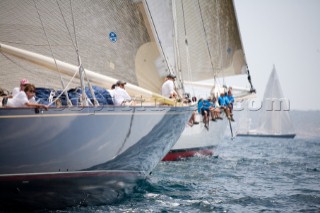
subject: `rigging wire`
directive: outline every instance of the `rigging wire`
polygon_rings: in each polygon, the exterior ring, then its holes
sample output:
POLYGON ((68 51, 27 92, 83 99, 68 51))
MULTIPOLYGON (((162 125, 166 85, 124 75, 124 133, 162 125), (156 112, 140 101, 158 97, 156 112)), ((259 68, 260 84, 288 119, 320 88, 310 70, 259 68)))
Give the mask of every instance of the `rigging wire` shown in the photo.
MULTIPOLYGON (((73 26, 74 33, 75 39, 74 37, 75 42, 73 41, 72 36, 70 32, 69 28, 66 22, 65 17, 63 14, 59 3, 58 0, 56 0, 65 25, 67 29, 71 42, 76 52, 78 57, 80 57, 78 51, 78 45, 76 35, 75 24, 73 14, 72 5, 71 0, 69 1, 70 3, 70 7, 72 16, 73 26)), ((90 82, 87 77, 86 72, 84 72, 86 80, 87 80, 89 87, 91 95, 92 94, 94 101, 95 106, 99 105, 98 101, 97 101, 93 90, 90 82)), ((82 66, 81 61, 81 59, 78 59, 79 62, 80 60, 80 66, 82 66)), ((83 87, 82 90, 84 90, 83 87)), ((84 71, 83 67, 82 68, 84 71)), ((80 67, 79 69, 81 69, 80 67)), ((86 94, 85 95, 86 97, 86 94)))
POLYGON ((184 94, 185 90, 185 89, 183 81, 184 78, 183 75, 181 68, 181 63, 179 47, 178 38, 179 34, 178 36, 177 21, 177 13, 176 8, 177 10, 176 4, 176 0, 173 0, 172 3, 173 22, 174 34, 174 44, 175 56, 176 68, 179 74, 179 78, 181 89, 183 92, 184 94))
POLYGON ((83 106, 87 106, 87 97, 85 92, 84 77, 83 73, 84 71, 79 53, 77 38, 76 33, 74 17, 72 3, 72 1, 70 0, 70 6, 72 22, 74 36, 75 42, 75 51, 77 55, 77 57, 79 68, 79 72, 81 88, 82 92, 81 99, 81 103, 83 106))
MULTIPOLYGON (((56 2, 58 6, 60 13, 64 22, 66 28, 69 34, 70 39, 71 37, 70 32, 70 31, 66 22, 65 17, 61 9, 61 7, 58 0, 56 0, 56 2)), ((69 98, 67 91, 65 91, 65 95, 67 99, 67 104, 72 106, 72 103, 69 98)), ((73 40, 71 39, 71 42, 74 48, 75 48, 75 46, 73 40)), ((64 85, 62 81, 63 87, 64 85)))
MULTIPOLYGON (((204 19, 202 10, 200 2, 200 0, 198 0, 198 6, 201 20, 205 37, 206 44, 210 60, 210 65, 211 63, 212 70, 214 74, 214 85, 211 91, 211 94, 212 92, 214 96, 218 96, 218 94, 214 94, 214 88, 218 85, 221 83, 218 83, 217 75, 218 73, 214 66, 213 61, 212 52, 211 54, 209 43, 208 34, 204 23, 204 19)), ((221 65, 221 45, 219 41, 220 58, 219 59, 221 65)), ((220 19, 218 17, 218 23, 220 23, 220 19)), ((219 29, 219 34, 221 34, 220 31, 219 29)), ((219 28, 220 30, 220 26, 219 24, 219 28)))
MULTIPOLYGON (((199 0, 198 0, 198 4, 203 28, 205 35, 206 38, 205 38, 208 50, 209 55, 212 68, 213 72, 216 72, 215 73, 214 76, 214 81, 215 81, 214 85, 218 85, 216 84, 217 80, 216 77, 217 73, 214 69, 213 63, 208 41, 207 34, 204 24, 203 15, 202 17, 202 12, 199 0)), ((221 69, 222 50, 221 49, 221 40, 220 38, 219 40, 219 47, 220 55, 219 59, 220 69, 221 69)), ((218 15, 218 28, 219 36, 221 39, 220 25, 220 16, 218 15)), ((233 131, 230 119, 228 119, 229 121, 229 125, 232 138, 233 138, 233 131)), ((223 84, 225 84, 224 73, 225 72, 222 72, 223 78, 223 84)), ((216 7, 216 14, 218 14, 217 8, 219 7, 217 6, 216 7)), ((216 0, 216 4, 215 5, 218 5, 216 0)), ((221 70, 220 71, 221 73, 221 70)))
MULTIPOLYGON (((68 89, 71 83, 75 77, 78 72, 79 71, 76 71, 70 80, 67 85, 57 97, 50 103, 47 105, 49 106, 56 102, 61 96, 63 94, 67 93, 67 89, 68 89)), ((69 99, 68 100, 71 102, 69 99)))
POLYGON ((164 50, 160 41, 158 32, 155 26, 155 24, 153 18, 151 14, 150 8, 148 3, 147 0, 144 0, 145 4, 147 8, 150 19, 152 23, 153 28, 157 37, 158 43, 160 47, 162 55, 163 55, 163 59, 164 58, 170 74, 174 74, 172 68, 169 63, 167 58, 164 52, 164 50))
MULTIPOLYGON (((35 7, 37 11, 38 16, 41 24, 41 26, 45 35, 47 42, 49 46, 50 52, 55 64, 55 66, 59 74, 60 79, 62 86, 64 92, 66 97, 68 106, 72 106, 72 104, 68 96, 68 93, 66 92, 66 88, 64 84, 60 70, 57 64, 56 59, 54 56, 53 50, 46 31, 41 17, 39 9, 35 1, 36 0, 33 0, 35 7)), ((60 7, 59 8, 60 10, 60 7)), ((69 86, 69 83, 68 84, 69 86)))
POLYGON ((185 40, 185 44, 187 60, 187 72, 189 80, 192 81, 192 75, 191 70, 190 57, 188 41, 187 32, 186 21, 184 7, 183 0, 181 0, 182 15, 183 19, 183 24, 185 40))
MULTIPOLYGON (((171 74, 174 74, 172 65, 169 64, 168 58, 167 58, 162 45, 159 36, 159 34, 155 26, 155 24, 153 18, 151 14, 150 8, 148 3, 147 0, 144 0, 147 10, 148 13, 154 30, 158 41, 159 41, 158 43, 160 47, 161 52, 164 59, 169 70, 170 75, 171 74)), ((175 87, 178 88, 182 88, 183 93, 184 91, 183 87, 182 85, 181 87, 182 83, 181 79, 178 80, 180 80, 180 84, 176 85, 177 84, 174 80, 175 87)), ((182 98, 180 93, 178 91, 177 93, 180 99, 182 98)))
POLYGON ((88 102, 88 98, 85 92, 84 78, 86 78, 90 92, 94 100, 94 105, 97 106, 99 105, 98 101, 97 101, 94 93, 90 82, 87 77, 85 70, 83 66, 79 52, 78 44, 77 40, 75 24, 73 9, 72 4, 72 0, 69 0, 70 4, 71 14, 73 26, 74 35, 76 52, 79 66, 80 84, 81 84, 82 94, 82 105, 83 105, 87 106, 88 102))
MULTIPOLYGON (((220 23, 220 17, 218 9, 218 6, 214 7, 216 8, 216 12, 218 19, 218 31, 219 37, 220 39, 221 38, 220 23)), ((219 60, 220 70, 221 68, 222 61, 221 63, 222 57, 222 50, 221 39, 218 40, 220 41, 218 42, 219 46, 219 54, 220 52, 219 56, 220 55, 219 60)), ((223 86, 225 83, 224 72, 222 72, 223 86)), ((215 3, 215 5, 218 5, 218 1, 216 0, 215 3)), ((222 71, 221 70, 216 73, 219 74, 217 73, 222 71)))
MULTIPOLYGON (((61 82, 63 87, 63 91, 65 94, 67 98, 67 102, 68 106, 72 105, 72 104, 68 96, 67 91, 66 91, 68 87, 65 87, 62 78, 61 73, 53 53, 52 47, 45 29, 39 10, 35 1, 36 0, 33 0, 36 9, 38 14, 39 19, 47 41, 53 59, 56 67, 59 73, 61 82)), ((87 97, 85 93, 83 82, 84 78, 82 74, 83 73, 85 73, 84 69, 81 63, 81 59, 79 54, 78 51, 78 46, 76 37, 74 19, 72 9, 72 5, 71 0, 70 1, 70 5, 74 30, 75 40, 75 45, 72 39, 71 40, 71 42, 76 50, 77 55, 78 57, 78 61, 80 65, 79 67, 79 71, 81 80, 82 90, 82 105, 87 105, 83 103, 86 103, 87 97)), ((69 35, 71 39, 71 36, 70 31, 67 24, 59 3, 58 0, 56 0, 58 7, 63 19, 65 25, 69 34, 69 35)), ((89 81, 88 80, 89 87, 93 97, 95 105, 99 105, 96 103, 98 103, 96 99, 92 90, 92 88, 89 81)), ((74 76, 75 76, 77 72, 76 72, 74 76)), ((68 86, 70 83, 69 81, 68 86)))
MULTIPOLYGON (((72 38, 72 36, 67 23, 64 15, 61 9, 61 7, 58 0, 56 0, 59 9, 63 20, 66 28, 68 32, 70 39, 75 51, 76 51, 77 48, 76 47, 72 38)), ((70 6, 71 8, 71 4, 70 2, 70 6)))
MULTIPOLYGON (((41 24, 41 26, 45 35, 47 42, 48 43, 52 58, 53 58, 55 65, 56 68, 59 74, 60 78, 63 88, 63 93, 61 93, 60 94, 53 102, 49 103, 49 106, 53 104, 55 101, 59 99, 62 94, 65 93, 68 101, 68 106, 70 102, 72 104, 67 95, 66 91, 68 87, 64 87, 64 83, 63 82, 61 73, 56 61, 56 60, 53 53, 52 47, 47 35, 42 19, 40 13, 39 9, 35 1, 36 0, 33 0, 35 7, 37 11, 38 16, 41 24)), ((74 77, 73 78, 68 82, 68 86, 71 83, 74 77)), ((75 72, 74 76, 77 74, 75 72)))
POLYGON ((2 51, 0 51, 1 54, 8 60, 17 66, 21 68, 21 69, 29 72, 32 73, 32 70, 28 69, 27 69, 23 66, 12 59, 2 51))
MULTIPOLYGON (((252 82, 251 81, 251 77, 248 65, 246 61, 245 53, 244 49, 243 51, 244 57, 245 58, 245 62, 247 70, 247 79, 250 85, 250 93, 255 93, 256 91, 253 86, 252 82)), ((236 13, 235 14, 235 18, 237 23, 237 27, 240 32, 239 27, 239 22, 238 24, 236 13)), ((240 41, 242 48, 243 48, 242 40, 241 37, 241 33, 239 33, 240 37, 240 41)), ((235 11, 234 5, 234 1, 232 4, 233 8, 233 11, 235 11)))
MULTIPOLYGON (((200 6, 200 1, 198 0, 198 6, 201 19, 204 32, 205 36, 206 45, 207 47, 209 56, 212 69, 213 72, 215 72, 214 65, 213 66, 212 56, 209 45, 207 33, 204 23, 204 19, 202 13, 201 4, 200 6)), ((214 78, 216 78, 215 76, 217 75, 215 74, 214 73, 214 78)))
POLYGON ((37 5, 35 1, 36 0, 33 0, 38 16, 40 21, 41 25, 43 31, 47 42, 50 50, 51 55, 54 61, 56 69, 57 69, 60 75, 60 79, 61 77, 61 75, 60 70, 57 65, 56 60, 53 53, 51 44, 49 40, 44 26, 39 10, 37 5))
POLYGON ((247 67, 247 73, 248 77, 247 75, 248 82, 250 83, 250 91, 251 93, 255 93, 256 91, 253 86, 251 79, 250 70, 249 72, 248 64, 247 67))

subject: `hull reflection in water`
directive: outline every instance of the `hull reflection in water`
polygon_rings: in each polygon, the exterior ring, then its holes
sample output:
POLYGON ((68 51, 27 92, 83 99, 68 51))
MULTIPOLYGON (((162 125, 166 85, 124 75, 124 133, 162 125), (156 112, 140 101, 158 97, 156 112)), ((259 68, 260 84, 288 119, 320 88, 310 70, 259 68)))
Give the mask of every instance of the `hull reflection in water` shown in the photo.
POLYGON ((1 176, 0 178, 1 196, 0 207, 5 210, 22 212, 35 210, 38 209, 57 209, 72 206, 101 205, 111 203, 123 198, 126 195, 131 192, 139 179, 143 178, 142 174, 137 172, 123 171, 96 171, 92 172, 62 172, 60 173, 24 175, 24 174, 9 177, 1 176))

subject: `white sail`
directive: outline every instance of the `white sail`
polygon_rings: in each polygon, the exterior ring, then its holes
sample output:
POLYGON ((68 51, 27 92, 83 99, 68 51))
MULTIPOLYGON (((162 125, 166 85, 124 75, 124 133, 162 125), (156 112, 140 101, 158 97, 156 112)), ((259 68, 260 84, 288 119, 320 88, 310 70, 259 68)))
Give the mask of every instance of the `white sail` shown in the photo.
MULTIPOLYGON (((157 72, 156 61, 159 57, 158 47, 152 44, 153 33, 148 31, 149 23, 145 21, 143 6, 142 2, 126 1, 47 1, 24 1, 15 0, 1 2, 2 12, 0 16, 0 33, 1 43, 46 56, 78 66, 78 61, 75 49, 77 48, 84 68, 115 79, 120 79, 135 85, 139 86, 159 94, 163 79, 157 72), (115 36, 113 40, 110 36, 113 32, 115 36), (16 14, 14 19, 10 14, 16 14), (20 30, 24 33, 15 33, 20 30)), ((30 82, 37 82, 37 87, 60 88, 60 75, 56 73, 51 73, 42 67, 18 59, 9 55, 1 54, 0 58, 2 87, 10 90, 16 86, 20 78, 28 78, 30 82), (15 70, 10 73, 6 70, 15 70)), ((63 80, 67 82, 71 78, 62 74, 63 80)), ((72 86, 76 86, 77 82, 73 82, 72 86)), ((110 88, 111 84, 105 85, 110 88)))
POLYGON ((290 108, 289 101, 283 94, 279 79, 276 70, 275 66, 274 66, 269 78, 265 91, 263 99, 263 106, 261 112, 260 123, 259 121, 260 126, 257 128, 257 132, 259 132, 262 134, 280 134, 278 135, 286 134, 290 134, 294 133, 294 129, 292 123, 289 112, 290 108))
POLYGON ((169 71, 174 72, 176 67, 175 63, 174 38, 174 27, 172 7, 172 0, 164 0, 160 1, 156 0, 146 0, 145 3, 146 10, 149 11, 149 16, 152 27, 154 31, 154 35, 156 36, 156 41, 163 57, 159 58, 158 65, 160 69, 157 69, 164 78, 167 75, 169 71))
POLYGON ((290 110, 290 101, 284 96, 276 70, 275 66, 274 66, 269 78, 268 82, 266 86, 264 96, 261 105, 252 111, 247 108, 241 113, 245 113, 247 118, 242 119, 242 123, 238 129, 238 136, 254 136, 281 137, 294 137, 295 135, 294 128, 289 114, 290 110), (251 125, 246 125, 247 122, 251 125))
MULTIPOLYGON (((247 74, 247 66, 237 21, 236 14, 232 0, 221 1, 213 0, 199 1, 201 0, 177 0, 173 2, 173 14, 175 31, 177 56, 176 66, 177 72, 181 74, 185 90, 191 93, 204 88, 207 90, 207 96, 198 98, 206 98, 213 95, 218 97, 221 92, 226 92, 228 88, 221 83, 204 83, 203 80, 215 80, 220 77, 234 76, 242 74, 247 74)), ((186 125, 184 132, 164 160, 180 159, 178 157, 188 157, 193 156, 197 153, 204 154, 212 154, 214 147, 221 141, 228 123, 227 118, 214 122, 209 122, 209 128, 205 128, 201 114, 196 113, 196 120, 200 123, 197 125, 186 125)), ((235 98, 245 99, 252 94, 252 88, 241 88, 236 86, 232 86, 235 98)))
POLYGON ((177 49, 177 39, 176 24, 177 26, 176 18, 175 1, 167 0, 157 1, 159 0, 145 0, 145 7, 148 12, 148 17, 152 27, 155 37, 155 41, 158 46, 160 51, 160 55, 157 60, 156 67, 157 65, 157 70, 160 76, 164 77, 171 73, 177 76, 177 78, 175 82, 175 86, 180 97, 181 98, 184 92, 183 83, 183 78, 181 74, 179 64, 177 64, 179 56, 179 53, 177 49))
POLYGON ((197 81, 211 79, 218 77, 225 77, 231 75, 246 74, 246 62, 240 36, 233 4, 233 1, 216 1, 212 0, 204 1, 185 0, 183 1, 176 1, 178 39, 181 64, 181 69, 184 79, 190 81, 197 81))

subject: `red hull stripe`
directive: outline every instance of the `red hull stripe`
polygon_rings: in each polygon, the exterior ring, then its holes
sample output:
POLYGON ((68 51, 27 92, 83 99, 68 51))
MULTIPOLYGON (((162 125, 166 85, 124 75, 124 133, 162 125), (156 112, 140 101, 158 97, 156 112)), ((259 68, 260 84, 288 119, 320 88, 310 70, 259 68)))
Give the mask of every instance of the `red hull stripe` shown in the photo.
POLYGON ((211 148, 207 148, 205 149, 198 149, 178 150, 174 150, 169 152, 162 160, 163 161, 176 161, 181 159, 184 158, 192 157, 196 155, 203 155, 208 156, 213 155, 213 149, 211 148))
POLYGON ((112 177, 112 176, 116 177, 137 176, 141 176, 141 173, 137 172, 123 171, 118 170, 120 171, 96 171, 90 172, 86 171, 80 172, 75 172, 47 173, 23 174, 3 175, 0 176, 0 182, 3 181, 21 181, 40 180, 50 180, 59 179, 72 178, 93 177, 108 177, 106 176, 112 177))

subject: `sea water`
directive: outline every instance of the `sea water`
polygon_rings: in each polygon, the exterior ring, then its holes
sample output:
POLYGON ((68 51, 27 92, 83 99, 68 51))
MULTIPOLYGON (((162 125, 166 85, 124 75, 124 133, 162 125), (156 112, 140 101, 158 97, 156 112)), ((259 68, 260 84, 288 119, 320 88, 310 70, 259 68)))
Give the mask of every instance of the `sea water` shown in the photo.
POLYGON ((186 160, 174 162, 161 162, 156 168, 148 180, 140 182, 133 193, 129 195, 124 199, 112 205, 98 206, 76 207, 52 212, 320 212, 320 112, 312 112, 292 111, 291 115, 297 135, 295 139, 261 138, 243 138, 237 137, 232 140, 227 129, 225 138, 215 150, 214 156, 207 157, 197 156, 186 160))

